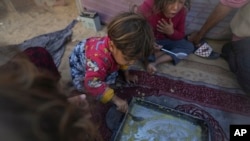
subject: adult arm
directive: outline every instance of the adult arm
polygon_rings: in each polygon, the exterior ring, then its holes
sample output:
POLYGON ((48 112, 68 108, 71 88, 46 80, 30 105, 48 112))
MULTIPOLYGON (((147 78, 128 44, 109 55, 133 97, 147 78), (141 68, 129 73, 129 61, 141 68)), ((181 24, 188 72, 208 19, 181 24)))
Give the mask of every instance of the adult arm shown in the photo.
POLYGON ((188 39, 196 45, 199 44, 200 40, 205 36, 208 31, 216 25, 230 13, 234 8, 230 7, 225 5, 220 2, 215 8, 209 16, 205 23, 200 30, 196 34, 191 36, 191 37, 188 39))

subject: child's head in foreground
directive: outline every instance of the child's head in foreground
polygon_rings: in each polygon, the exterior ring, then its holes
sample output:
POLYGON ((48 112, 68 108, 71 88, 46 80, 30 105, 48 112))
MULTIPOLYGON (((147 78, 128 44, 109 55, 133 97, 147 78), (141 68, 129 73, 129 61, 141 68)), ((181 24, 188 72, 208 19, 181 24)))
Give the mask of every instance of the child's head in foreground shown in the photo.
POLYGON ((110 37, 109 47, 117 63, 121 65, 129 65, 133 64, 135 60, 143 58, 147 58, 151 52, 153 46, 154 40, 152 29, 144 17, 138 14, 137 14, 130 12, 126 12, 120 14, 113 18, 113 20, 108 24, 107 28, 109 39, 110 37))
POLYGON ((96 127, 91 121, 88 116, 89 110, 69 103, 67 99, 66 94, 62 92, 55 79, 46 74, 40 73, 33 64, 26 59, 21 59, 15 59, 8 62, 4 65, 0 67, 0 135, 3 140, 8 141, 86 141, 101 140, 96 127))

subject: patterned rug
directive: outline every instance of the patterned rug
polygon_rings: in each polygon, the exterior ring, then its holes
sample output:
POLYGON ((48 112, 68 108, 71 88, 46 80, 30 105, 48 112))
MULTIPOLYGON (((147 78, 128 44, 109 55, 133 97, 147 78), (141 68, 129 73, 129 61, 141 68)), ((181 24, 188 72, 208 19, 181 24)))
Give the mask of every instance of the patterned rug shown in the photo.
MULTIPOLYGON (((150 75, 143 71, 134 70, 131 72, 139 76, 139 83, 132 85, 123 85, 117 84, 116 90, 116 94, 122 98, 129 100, 133 97, 141 97, 158 104, 172 108, 200 118, 206 121, 210 125, 211 131, 211 140, 216 141, 229 141, 229 124, 250 124, 250 96, 239 93, 237 91, 227 90, 222 88, 200 84, 189 82, 168 77, 169 76, 154 75, 150 75)), ((106 105, 97 105, 98 111, 94 113, 94 120, 97 120, 100 124, 100 132, 103 136, 105 141, 109 141, 112 135, 112 133, 109 129, 106 124, 105 118, 106 114, 111 106, 111 103, 106 105)))

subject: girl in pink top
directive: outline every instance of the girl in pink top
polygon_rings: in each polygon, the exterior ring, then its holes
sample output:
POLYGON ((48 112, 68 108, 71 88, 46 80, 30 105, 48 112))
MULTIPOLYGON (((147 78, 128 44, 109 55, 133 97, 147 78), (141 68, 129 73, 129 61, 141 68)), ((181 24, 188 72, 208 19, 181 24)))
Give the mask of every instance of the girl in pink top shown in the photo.
POLYGON ((185 22, 187 11, 187 7, 184 5, 189 5, 189 0, 155 0, 153 6, 149 6, 153 1, 147 0, 138 8, 138 13, 142 13, 147 19, 153 29, 155 39, 157 44, 164 49, 171 52, 170 53, 166 53, 159 50, 161 48, 156 48, 153 56, 150 63, 147 66, 147 70, 149 73, 153 73, 157 71, 156 66, 159 64, 172 61, 174 65, 179 63, 182 58, 175 55, 177 53, 181 53, 187 55, 192 53, 194 49, 193 44, 185 39, 185 22))
POLYGON ((85 91, 89 94, 95 97, 103 103, 111 101, 115 104, 120 111, 125 112, 127 111, 128 105, 126 101, 116 96, 114 91, 109 85, 115 82, 115 79, 118 74, 117 71, 120 69, 125 72, 125 78, 127 82, 131 81, 136 82, 138 78, 135 76, 129 74, 127 70, 128 66, 134 63, 135 60, 147 57, 150 53, 153 46, 153 33, 150 26, 144 18, 144 17, 134 13, 122 13, 114 18, 107 27, 108 35, 103 37, 92 37, 84 40, 77 44, 70 57, 70 63, 71 73, 73 81, 74 86, 80 91, 85 91))

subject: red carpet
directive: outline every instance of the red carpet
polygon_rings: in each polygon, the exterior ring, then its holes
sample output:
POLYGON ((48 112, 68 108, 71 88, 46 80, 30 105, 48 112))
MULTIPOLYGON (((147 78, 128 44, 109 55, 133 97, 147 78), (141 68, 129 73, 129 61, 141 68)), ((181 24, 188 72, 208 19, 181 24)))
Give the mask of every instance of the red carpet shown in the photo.
MULTIPOLYGON (((211 126, 212 138, 213 141, 217 141, 229 140, 229 125, 232 124, 242 123, 242 120, 250 124, 250 96, 245 95, 238 93, 226 91, 221 89, 217 89, 202 85, 171 79, 167 77, 162 76, 150 75, 143 71, 138 71, 134 70, 133 73, 139 76, 139 83, 135 85, 120 87, 116 89, 116 94, 123 98, 128 100, 134 97, 153 97, 159 104, 162 99, 166 98, 168 102, 168 106, 201 118, 208 122, 211 126), (229 119, 224 120, 225 117, 229 119)), ((98 105, 99 111, 94 113, 95 120, 101 121, 100 132, 103 134, 105 141, 109 140, 112 134, 110 130, 107 127, 105 121, 105 116, 111 104, 106 105, 98 105), (97 113, 101 115, 96 116, 97 113)))

